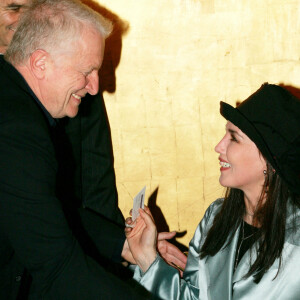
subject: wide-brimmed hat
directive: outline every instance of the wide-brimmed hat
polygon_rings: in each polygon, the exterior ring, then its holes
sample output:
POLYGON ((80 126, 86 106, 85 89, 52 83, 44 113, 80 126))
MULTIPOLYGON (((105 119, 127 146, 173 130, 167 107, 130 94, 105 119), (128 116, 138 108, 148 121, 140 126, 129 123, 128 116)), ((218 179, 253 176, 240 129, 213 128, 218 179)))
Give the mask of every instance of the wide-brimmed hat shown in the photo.
POLYGON ((224 118, 231 122, 246 134, 256 145, 265 158, 269 161, 275 170, 288 185, 291 191, 300 195, 300 101, 283 87, 265 83, 257 91, 235 108, 224 102, 220 101, 220 112, 224 118))

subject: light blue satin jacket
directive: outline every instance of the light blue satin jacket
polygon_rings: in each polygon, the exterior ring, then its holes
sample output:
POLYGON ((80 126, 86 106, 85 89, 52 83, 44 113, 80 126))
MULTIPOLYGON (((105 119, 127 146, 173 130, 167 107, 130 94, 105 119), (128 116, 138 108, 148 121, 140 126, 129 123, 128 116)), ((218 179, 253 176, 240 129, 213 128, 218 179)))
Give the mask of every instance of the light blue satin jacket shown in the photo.
POLYGON ((209 229, 212 225, 214 217, 220 209, 223 199, 219 199, 210 205, 206 212, 204 217, 198 226, 193 238, 190 243, 187 265, 182 280, 180 277, 178 271, 167 264, 158 256, 147 272, 143 274, 137 266, 134 273, 134 278, 147 289, 161 298, 167 300, 179 299, 226 300, 300 300, 300 210, 295 216, 292 212, 292 208, 289 204, 288 209, 288 215, 286 225, 286 235, 284 247, 282 254, 282 263, 280 271, 276 277, 279 265, 279 260, 277 259, 257 285, 253 281, 253 277, 243 278, 249 270, 251 259, 253 263, 256 258, 256 254, 254 250, 248 250, 242 258, 233 274, 235 257, 240 228, 237 230, 232 241, 229 246, 222 250, 214 256, 201 259, 199 257, 200 250, 204 242, 209 229), (292 230, 293 224, 296 224, 297 230, 292 230))

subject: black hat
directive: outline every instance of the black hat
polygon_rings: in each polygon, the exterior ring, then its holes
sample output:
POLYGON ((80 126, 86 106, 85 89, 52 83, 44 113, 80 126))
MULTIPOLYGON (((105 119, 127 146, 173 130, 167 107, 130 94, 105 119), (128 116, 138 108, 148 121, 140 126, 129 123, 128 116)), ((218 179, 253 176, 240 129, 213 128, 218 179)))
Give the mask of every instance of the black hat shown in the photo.
POLYGON ((287 184, 292 192, 300 194, 300 101, 285 89, 279 86, 265 83, 262 87, 244 101, 236 108, 224 102, 220 101, 220 112, 224 118, 231 122, 246 134, 256 145, 260 151, 287 184))

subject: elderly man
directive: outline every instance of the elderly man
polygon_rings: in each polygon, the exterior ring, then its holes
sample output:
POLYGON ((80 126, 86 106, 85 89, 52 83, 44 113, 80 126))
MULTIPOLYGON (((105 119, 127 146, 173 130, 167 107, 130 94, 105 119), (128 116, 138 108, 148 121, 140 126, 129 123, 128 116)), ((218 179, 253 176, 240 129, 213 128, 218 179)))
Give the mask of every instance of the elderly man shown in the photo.
MULTIPOLYGON (((83 104, 78 115, 72 119, 68 119, 64 118, 61 122, 65 129, 66 133, 66 137, 72 149, 73 159, 73 175, 69 185, 72 185, 73 195, 77 200, 77 202, 103 215, 107 218, 119 224, 124 224, 123 217, 118 207, 114 173, 110 133, 106 119, 103 100, 101 93, 94 96, 88 96, 86 100, 83 104)), ((19 18, 21 14, 28 6, 32 0, 0 0, 0 61, 1 60, 11 40, 16 29, 19 18)))
MULTIPOLYGON (((25 285, 20 276, 26 268, 32 276, 32 282, 29 293, 29 299, 141 299, 149 297, 144 292, 128 286, 102 268, 100 264, 105 262, 102 258, 115 259, 121 252, 125 259, 132 261, 127 245, 122 246, 124 235, 120 228, 100 217, 88 209, 75 208, 69 196, 67 172, 64 163, 72 154, 64 142, 64 132, 56 119, 67 116, 72 117, 76 116, 82 98, 88 93, 94 96, 98 91, 98 71, 102 63, 104 40, 111 30, 111 24, 74 0, 38 0, 26 13, 6 53, 6 58, 11 64, 0 60, 0 88, 1 92, 0 113, 0 299, 16 299, 19 288, 25 285)), ((22 290, 27 290, 29 284, 22 290)))
MULTIPOLYGON (((69 198, 79 206, 83 206, 89 208, 111 220, 118 224, 124 224, 122 215, 117 204, 117 198, 111 148, 110 135, 102 101, 101 95, 98 94, 93 96, 89 95, 82 105, 80 113, 73 119, 65 118, 60 122, 60 126, 66 131, 63 142, 65 147, 69 147, 69 153, 68 158, 63 161, 64 168, 64 173, 60 173, 68 178, 60 190, 60 194, 67 190, 65 197, 69 198)), ((21 15, 28 7, 33 2, 30 0, 0 0, 0 63, 3 59, 3 55, 6 51, 16 30, 19 19, 21 15)))

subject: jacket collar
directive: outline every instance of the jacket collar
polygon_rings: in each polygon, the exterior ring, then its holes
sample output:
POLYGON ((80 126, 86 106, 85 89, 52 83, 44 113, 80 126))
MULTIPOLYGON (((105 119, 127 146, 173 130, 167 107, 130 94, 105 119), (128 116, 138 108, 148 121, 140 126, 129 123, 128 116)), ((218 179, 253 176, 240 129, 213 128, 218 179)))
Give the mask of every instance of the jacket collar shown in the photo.
POLYGON ((208 272, 210 277, 209 290, 210 288, 211 299, 221 299, 232 300, 232 289, 233 275, 233 271, 235 260, 235 253, 238 240, 239 228, 234 236, 232 241, 228 246, 224 248, 212 257, 207 258, 207 264, 208 272))
POLYGON ((35 101, 38 105, 44 114, 51 127, 56 127, 57 123, 57 120, 53 118, 40 101, 34 93, 24 78, 15 67, 8 62, 5 61, 3 55, 0 55, 0 66, 2 66, 3 70, 8 77, 20 88, 27 94, 31 96, 35 101))
MULTIPOLYGON (((240 229, 239 227, 235 233, 231 243, 220 251, 213 257, 208 257, 206 263, 209 276, 209 288, 212 299, 221 299, 232 300, 232 288, 235 283, 243 279, 249 270, 251 261, 253 262, 256 260, 257 256, 256 252, 253 247, 246 252, 240 261, 234 273, 233 273, 235 262, 235 257, 240 229)), ((300 235, 300 230, 295 231, 294 229, 300 227, 300 209, 295 213, 290 199, 287 204, 287 212, 286 231, 285 242, 292 244, 298 243, 299 247, 300 235)), ((279 263, 278 259, 274 263, 274 267, 279 263)), ((249 280, 253 280, 250 277, 249 280)))
MULTIPOLYGON (((287 202, 287 215, 286 220, 285 239, 285 243, 295 244, 299 247, 300 235, 300 230, 295 230, 300 227, 300 210, 294 211, 294 206, 289 198, 287 202)), ((246 275, 249 270, 251 264, 255 261, 257 257, 257 253, 254 246, 247 251, 242 258, 239 263, 236 270, 233 275, 233 283, 234 283, 242 279, 246 275)), ((235 254, 240 228, 235 235, 236 240, 234 244, 232 249, 235 254)), ((279 265, 279 260, 274 261, 274 266, 279 265)), ((234 266, 231 266, 233 271, 234 266)))

